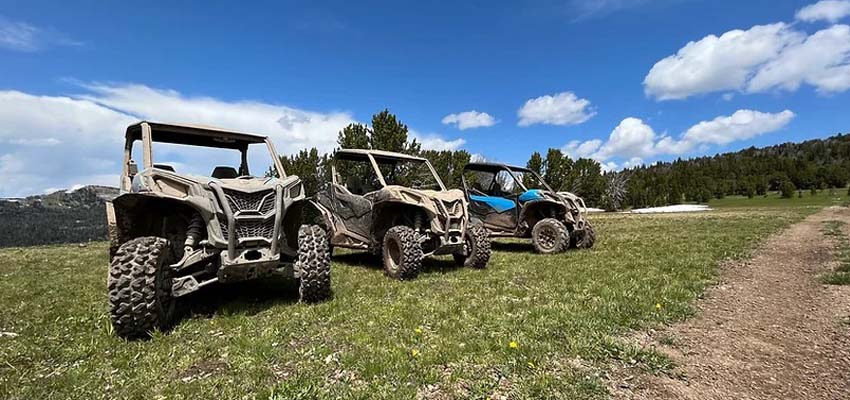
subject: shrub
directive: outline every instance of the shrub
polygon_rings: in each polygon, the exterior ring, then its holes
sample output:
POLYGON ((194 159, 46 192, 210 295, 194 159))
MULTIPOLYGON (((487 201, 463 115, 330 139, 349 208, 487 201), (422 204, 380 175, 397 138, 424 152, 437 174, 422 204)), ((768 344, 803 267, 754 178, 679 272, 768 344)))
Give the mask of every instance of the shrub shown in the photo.
POLYGON ((780 189, 782 198, 789 198, 793 197, 794 193, 796 190, 796 188, 792 181, 785 181, 781 184, 780 189))

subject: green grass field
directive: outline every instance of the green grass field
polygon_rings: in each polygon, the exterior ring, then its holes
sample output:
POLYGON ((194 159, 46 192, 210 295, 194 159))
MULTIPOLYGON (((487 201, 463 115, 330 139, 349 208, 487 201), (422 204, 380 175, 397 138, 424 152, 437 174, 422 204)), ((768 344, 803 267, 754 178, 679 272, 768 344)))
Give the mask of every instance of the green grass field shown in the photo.
POLYGON ((850 201, 850 197, 846 188, 839 189, 827 189, 819 191, 814 196, 808 191, 803 191, 801 197, 799 191, 791 198, 783 199, 779 192, 768 192, 767 196, 756 196, 752 198, 748 198, 744 196, 727 196, 722 199, 713 199, 708 203, 710 207, 719 209, 732 208, 776 208, 799 207, 823 207, 833 205, 845 205, 850 201))
POLYGON ((296 287, 290 282, 274 280, 215 287, 185 301, 186 317, 172 331, 142 342, 127 342, 113 336, 106 312, 106 244, 58 246, 0 250, 0 399, 79 398, 255 398, 300 399, 346 398, 369 399, 452 398, 604 398, 607 392, 604 376, 613 363, 625 363, 652 372, 670 368, 669 361, 660 355, 635 348, 622 339, 627 333, 686 318, 693 313, 693 303, 716 276, 718 264, 725 259, 745 256, 760 240, 845 195, 846 191, 833 198, 815 197, 809 201, 727 198, 711 204, 720 210, 698 214, 654 215, 595 214, 600 239, 595 249, 548 256, 533 254, 530 242, 499 240, 488 270, 456 269, 447 257, 426 262, 426 271, 414 282, 397 282, 384 277, 376 261, 357 253, 336 254, 333 267, 334 300, 318 305, 296 304, 296 287))

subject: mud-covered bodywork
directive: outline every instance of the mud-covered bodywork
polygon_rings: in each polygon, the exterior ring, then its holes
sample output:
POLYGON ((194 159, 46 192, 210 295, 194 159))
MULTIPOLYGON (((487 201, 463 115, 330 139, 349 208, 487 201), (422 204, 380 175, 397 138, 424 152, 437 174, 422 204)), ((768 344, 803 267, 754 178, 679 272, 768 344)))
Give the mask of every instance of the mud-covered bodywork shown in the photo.
POLYGON ((346 149, 335 152, 332 171, 333 179, 326 189, 318 193, 314 201, 321 213, 330 235, 330 242, 334 246, 368 250, 378 252, 386 232, 394 226, 408 226, 421 234, 423 256, 435 254, 450 254, 458 251, 462 248, 469 220, 466 200, 461 190, 446 190, 430 163, 421 158, 395 153, 373 150, 346 149), (423 169, 434 175, 433 189, 426 189, 387 183, 388 176, 396 171, 387 170, 384 165, 412 160, 423 165, 423 169), (339 164, 343 161, 353 162, 366 167, 350 173, 348 183, 340 176, 345 174, 339 164), (359 188, 364 185, 358 181, 355 185, 351 180, 373 181, 374 185, 361 192, 359 188))
POLYGON ((168 239, 178 259, 174 262, 173 295, 178 298, 211 283, 236 281, 278 273, 294 276, 298 274, 291 266, 297 251, 297 237, 305 195, 301 181, 297 176, 286 176, 271 142, 264 137, 203 127, 142 122, 127 128, 123 174, 120 183, 120 195, 106 206, 110 237, 110 251, 113 255, 122 244, 139 237, 152 236, 168 239), (210 177, 175 172, 174 166, 153 163, 152 142, 232 149, 242 153, 242 164, 235 167, 217 166, 210 177), (247 149, 249 145, 266 146, 274 163, 273 168, 281 178, 250 176, 247 166, 247 149), (134 145, 142 146, 143 159, 140 171, 132 157, 134 145))
POLYGON ((465 166, 463 177, 464 190, 469 202, 470 216, 480 219, 493 236, 530 237, 538 222, 550 218, 558 221, 563 224, 573 241, 574 246, 580 242, 574 239, 582 237, 589 225, 586 218, 586 208, 583 201, 575 195, 554 192, 535 172, 522 167, 493 163, 470 163, 465 166))

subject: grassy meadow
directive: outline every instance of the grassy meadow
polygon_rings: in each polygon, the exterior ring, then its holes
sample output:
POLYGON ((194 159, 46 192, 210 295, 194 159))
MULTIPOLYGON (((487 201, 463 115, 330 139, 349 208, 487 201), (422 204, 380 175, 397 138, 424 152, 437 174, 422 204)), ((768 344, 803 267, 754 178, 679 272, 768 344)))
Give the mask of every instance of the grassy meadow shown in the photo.
POLYGON ((693 314, 693 302, 716 277, 718 264, 726 259, 745 256, 760 240, 824 206, 843 202, 847 190, 793 199, 728 197, 711 203, 715 211, 691 214, 639 215, 612 214, 592 215, 600 235, 596 248, 551 256, 535 255, 529 241, 497 240, 488 270, 457 269, 447 257, 429 260, 417 281, 397 282, 384 277, 377 261, 356 252, 338 252, 333 258, 333 300, 317 305, 298 304, 295 284, 282 280, 268 280, 214 287, 184 300, 183 320, 171 331, 140 342, 127 342, 113 336, 107 315, 106 294, 107 249, 105 243, 0 249, 0 399, 192 398, 361 399, 461 398, 466 399, 606 398, 606 374, 613 364, 621 363, 647 372, 670 369, 669 361, 661 355, 636 348, 622 338, 630 332, 680 320, 693 314))

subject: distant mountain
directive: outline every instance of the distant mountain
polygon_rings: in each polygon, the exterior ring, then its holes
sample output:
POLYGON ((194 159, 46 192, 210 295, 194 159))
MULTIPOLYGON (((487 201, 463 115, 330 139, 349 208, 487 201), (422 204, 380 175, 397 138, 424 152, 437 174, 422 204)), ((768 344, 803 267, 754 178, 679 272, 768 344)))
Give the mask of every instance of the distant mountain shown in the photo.
POLYGON ((107 236, 105 202, 117 196, 119 192, 117 188, 104 186, 86 186, 75 190, 59 191, 48 194, 12 199, 0 199, 0 247, 28 246, 58 243, 81 243, 96 240, 105 240, 107 236))

